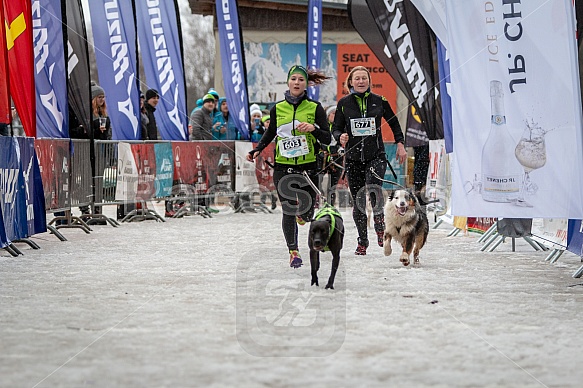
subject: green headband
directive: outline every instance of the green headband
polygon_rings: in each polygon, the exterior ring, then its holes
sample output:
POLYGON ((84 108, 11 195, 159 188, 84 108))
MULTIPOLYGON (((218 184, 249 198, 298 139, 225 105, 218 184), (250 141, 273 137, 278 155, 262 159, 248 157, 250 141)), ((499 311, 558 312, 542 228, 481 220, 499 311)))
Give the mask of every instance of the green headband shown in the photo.
POLYGON ((308 79, 308 73, 305 67, 304 67, 300 65, 293 65, 288 72, 288 76, 287 77, 288 83, 292 74, 299 74, 303 75, 307 83, 308 79))

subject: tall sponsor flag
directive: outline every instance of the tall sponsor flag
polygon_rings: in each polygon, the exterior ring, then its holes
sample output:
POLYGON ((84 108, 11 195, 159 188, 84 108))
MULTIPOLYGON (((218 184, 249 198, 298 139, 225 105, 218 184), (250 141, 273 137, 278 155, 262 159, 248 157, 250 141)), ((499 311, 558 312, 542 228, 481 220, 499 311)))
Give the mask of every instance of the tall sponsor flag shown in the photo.
POLYGON ((138 73, 137 60, 137 44, 135 24, 134 1, 94 0, 89 2, 94 38, 96 59, 99 76, 99 83, 105 92, 107 106, 112 128, 112 140, 139 140, 141 136, 140 121, 139 94, 136 79, 138 73))
POLYGON ((442 112, 443 127, 445 143, 445 149, 447 153, 453 152, 453 134, 451 102, 451 90, 450 63, 448 53, 445 47, 438 38, 437 43, 438 69, 440 88, 441 91, 440 96, 442 112))
POLYGON ((176 1, 151 1, 141 0, 136 2, 137 26, 142 62, 149 87, 158 90, 160 94, 160 100, 155 113, 158 126, 162 139, 169 140, 188 140, 188 115, 186 111, 186 97, 183 60, 182 54, 179 21, 176 1))
POLYGON ((31 0, 2 0, 4 4, 4 12, 6 32, 6 42, 8 53, 10 92, 27 136, 36 137, 35 91, 34 78, 34 62, 32 30, 31 0))
MULTIPOLYGON (((322 40, 322 0, 309 0, 308 9, 307 40, 306 49, 307 47, 307 64, 309 69, 319 69, 321 62, 322 40)), ((308 95, 310 99, 319 100, 319 86, 310 86, 308 89, 308 95)))
POLYGON ((453 0, 447 5, 447 25, 451 70, 455 162, 453 173, 453 214, 513 218, 583 218, 583 176, 578 166, 583 165, 583 153, 582 116, 574 21, 571 0, 560 0, 549 2, 526 2, 498 0, 485 3, 453 0))
POLYGON ((64 29, 64 37, 66 41, 68 84, 68 99, 70 107, 79 121, 85 129, 91 128, 92 117, 91 108, 91 101, 90 70, 86 28, 84 18, 83 9, 79 0, 65 0, 66 16, 66 29, 64 29))
MULTIPOLYGON (((397 78, 401 79, 402 90, 407 96, 411 104, 415 106, 417 113, 421 118, 428 138, 432 140, 443 138, 443 131, 440 106, 437 102, 438 91, 436 87, 437 75, 434 69, 434 63, 432 54, 435 48, 435 36, 421 15, 411 3, 402 1, 384 2, 365 0, 374 24, 358 27, 357 32, 366 29, 373 31, 379 36, 375 41, 382 41, 384 45, 382 58, 378 58, 384 63, 392 61, 398 73, 397 78)), ((362 5, 359 9, 364 12, 362 5)), ((368 35, 374 33, 369 31, 368 35)))
POLYGON ((400 76, 395 63, 392 59, 385 40, 376 27, 375 19, 365 0, 348 0, 347 7, 350 21, 356 30, 393 79, 399 88, 403 91, 406 89, 406 84, 400 76))
POLYGON ((447 38, 446 15, 446 0, 411 0, 411 2, 418 10, 437 37, 446 48, 447 46, 447 38))
POLYGON ((450 154, 453 150, 453 131, 451 121, 451 99, 450 95, 449 58, 447 51, 446 4, 444 0, 411 0, 437 37, 437 46, 438 68, 443 125, 443 129, 445 142, 445 151, 450 154))
POLYGON ((34 69, 36 93, 36 105, 37 137, 60 138, 69 137, 66 72, 62 23, 61 0, 32 0, 32 13, 34 48, 34 58, 35 64, 34 69))
POLYGON ((0 123, 9 124, 11 115, 10 108, 8 73, 8 68, 5 24, 3 0, 0 0, 0 123))
POLYGON ((249 106, 246 75, 246 70, 242 40, 238 14, 238 6, 236 0, 216 0, 216 15, 218 26, 223 77, 225 93, 229 106, 229 111, 234 114, 236 126, 244 139, 249 140, 249 106))

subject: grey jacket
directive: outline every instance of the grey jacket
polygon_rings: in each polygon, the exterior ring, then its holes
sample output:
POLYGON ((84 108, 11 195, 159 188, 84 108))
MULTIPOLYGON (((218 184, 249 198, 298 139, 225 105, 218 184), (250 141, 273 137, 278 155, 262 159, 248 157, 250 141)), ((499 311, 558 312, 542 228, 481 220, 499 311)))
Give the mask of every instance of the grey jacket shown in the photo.
POLYGON ((213 119, 210 112, 204 108, 202 108, 192 113, 190 118, 190 122, 192 129, 192 133, 190 136, 190 140, 211 140, 213 139, 211 130, 212 128, 213 119))

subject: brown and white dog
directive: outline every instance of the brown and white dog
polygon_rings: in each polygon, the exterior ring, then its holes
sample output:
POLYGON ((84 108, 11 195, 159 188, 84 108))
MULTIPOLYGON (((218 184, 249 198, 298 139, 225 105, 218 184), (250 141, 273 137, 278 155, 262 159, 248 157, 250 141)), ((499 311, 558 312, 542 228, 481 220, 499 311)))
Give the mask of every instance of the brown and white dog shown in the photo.
POLYGON ((425 211, 416 195, 406 190, 397 190, 390 193, 384 209, 385 221, 384 246, 384 253, 386 257, 392 254, 391 242, 393 238, 400 243, 403 249, 399 260, 407 267, 410 263, 410 255, 413 251, 414 264, 419 264, 419 252, 424 245, 426 241, 429 229, 428 219, 425 211))

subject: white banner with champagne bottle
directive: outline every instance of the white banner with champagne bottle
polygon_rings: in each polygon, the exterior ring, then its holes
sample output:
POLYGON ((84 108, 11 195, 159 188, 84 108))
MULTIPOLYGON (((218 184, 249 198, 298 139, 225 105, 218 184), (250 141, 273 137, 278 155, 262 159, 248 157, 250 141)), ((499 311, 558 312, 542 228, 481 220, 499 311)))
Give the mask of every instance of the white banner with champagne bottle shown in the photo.
POLYGON ((455 164, 452 171, 452 211, 453 215, 508 218, 583 218, 583 145, 581 104, 574 17, 571 0, 536 1, 514 0, 447 0, 447 22, 451 75, 455 164))

